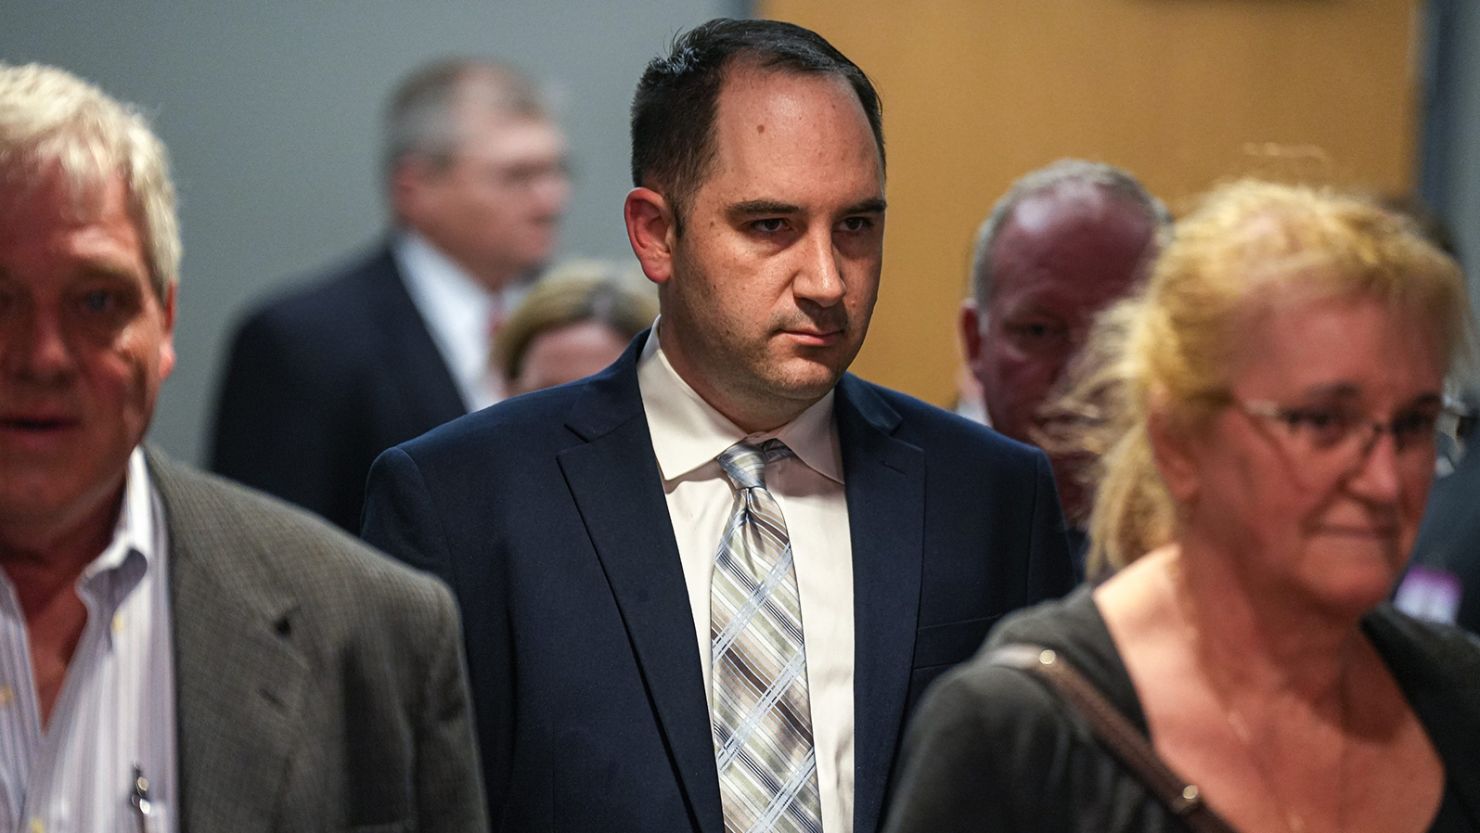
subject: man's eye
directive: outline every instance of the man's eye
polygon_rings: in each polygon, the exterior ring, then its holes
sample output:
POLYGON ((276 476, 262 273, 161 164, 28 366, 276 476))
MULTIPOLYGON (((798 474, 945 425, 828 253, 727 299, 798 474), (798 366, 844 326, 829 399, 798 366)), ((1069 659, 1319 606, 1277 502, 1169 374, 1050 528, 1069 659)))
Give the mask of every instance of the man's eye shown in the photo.
POLYGON ((1052 345, 1064 339, 1067 333, 1067 329, 1061 325, 1048 321, 1025 321, 1021 322, 1009 322, 1004 326, 1011 338, 1023 346, 1040 347, 1052 345))
POLYGON ((755 230, 763 233, 772 234, 782 231, 785 227, 785 220, 781 218, 767 218, 753 221, 750 226, 755 230))
POLYGON ((103 313, 111 310, 117 306, 117 298, 114 292, 106 290, 94 290, 86 293, 82 296, 81 303, 84 310, 93 313, 103 313))
POLYGON ((875 224, 871 217, 862 216, 845 218, 841 224, 842 230, 852 233, 856 233, 865 232, 873 228, 875 224))

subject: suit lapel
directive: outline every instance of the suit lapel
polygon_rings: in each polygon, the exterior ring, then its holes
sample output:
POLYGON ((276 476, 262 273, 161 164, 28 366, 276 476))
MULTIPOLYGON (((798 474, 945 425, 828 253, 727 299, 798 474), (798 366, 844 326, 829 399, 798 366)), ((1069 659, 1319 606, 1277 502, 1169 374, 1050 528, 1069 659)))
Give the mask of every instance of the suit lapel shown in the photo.
POLYGON ((587 442, 561 451, 558 460, 616 600, 653 707, 663 731, 692 817, 701 832, 722 833, 723 824, 710 723, 687 588, 637 383, 636 357, 646 337, 639 335, 621 361, 591 381, 567 424, 587 442))
POLYGON ((368 267, 368 282, 365 300, 378 326, 376 337, 381 347, 381 363, 387 369, 382 378, 395 382, 396 390, 392 393, 409 414, 405 427, 397 432, 408 438, 467 413, 467 406, 447 364, 410 295, 391 249, 387 247, 368 267))
POLYGON ((241 557, 242 542, 227 537, 211 519, 220 517, 206 495, 191 486, 189 476, 152 453, 149 461, 163 501, 169 537, 175 667, 178 757, 181 786, 182 829, 248 832, 271 830, 289 771, 289 756, 299 732, 300 712, 310 664, 292 642, 296 596, 261 569, 257 557, 241 557))
POLYGON ((901 417, 865 383, 847 374, 838 386, 837 418, 844 468, 854 575, 855 643, 855 831, 876 830, 902 725, 912 666, 919 611, 924 520, 924 460, 920 448, 891 437, 901 417))

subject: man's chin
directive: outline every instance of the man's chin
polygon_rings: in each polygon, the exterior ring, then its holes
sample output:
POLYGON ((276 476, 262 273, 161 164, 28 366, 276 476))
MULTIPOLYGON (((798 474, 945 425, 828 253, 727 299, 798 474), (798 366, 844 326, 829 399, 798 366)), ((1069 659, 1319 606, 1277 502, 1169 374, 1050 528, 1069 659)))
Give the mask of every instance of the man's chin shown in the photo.
POLYGON ((815 401, 826 395, 837 383, 844 371, 827 364, 815 362, 794 361, 785 368, 785 372, 772 378, 772 386, 787 399, 815 401))

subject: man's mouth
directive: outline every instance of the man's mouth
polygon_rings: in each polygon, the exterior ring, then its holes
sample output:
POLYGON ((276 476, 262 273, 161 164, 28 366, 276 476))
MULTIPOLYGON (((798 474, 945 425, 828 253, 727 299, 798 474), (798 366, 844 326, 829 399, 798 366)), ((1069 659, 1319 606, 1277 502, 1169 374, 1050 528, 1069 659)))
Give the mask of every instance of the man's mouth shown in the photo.
POLYGON ((803 328, 782 330, 784 334, 805 345, 814 346, 824 346, 834 344, 842 338, 844 333, 843 329, 803 328))
POLYGON ((45 415, 9 415, 0 417, 0 430, 25 434, 32 434, 39 435, 68 429, 78 424, 78 420, 69 417, 45 415))

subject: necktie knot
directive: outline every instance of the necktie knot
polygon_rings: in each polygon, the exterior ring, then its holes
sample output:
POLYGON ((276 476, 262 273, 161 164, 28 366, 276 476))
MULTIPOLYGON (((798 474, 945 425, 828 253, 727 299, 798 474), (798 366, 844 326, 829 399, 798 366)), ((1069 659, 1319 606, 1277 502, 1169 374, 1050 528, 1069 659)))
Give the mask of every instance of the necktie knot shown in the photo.
POLYGON ((791 449, 778 439, 771 439, 757 446, 743 441, 732 446, 719 455, 718 461, 727 477, 737 489, 765 488, 765 480, 764 471, 767 464, 792 455, 791 449))

